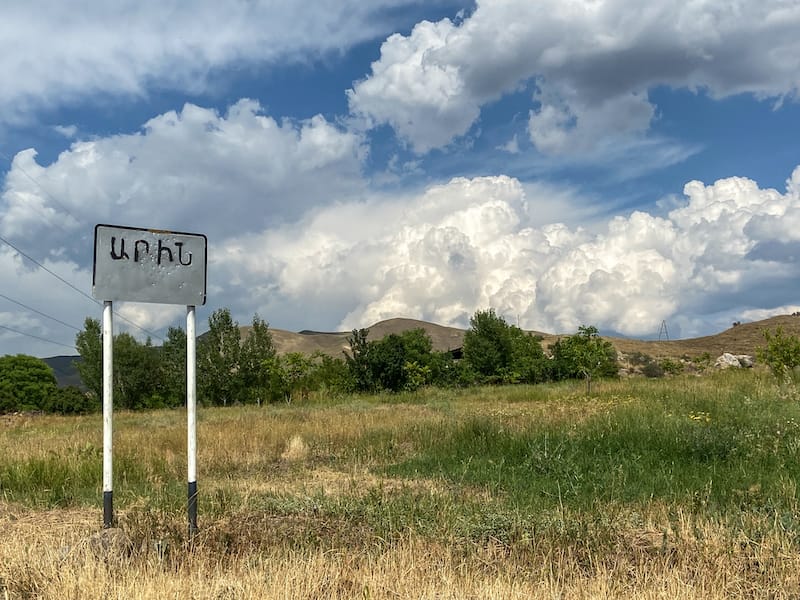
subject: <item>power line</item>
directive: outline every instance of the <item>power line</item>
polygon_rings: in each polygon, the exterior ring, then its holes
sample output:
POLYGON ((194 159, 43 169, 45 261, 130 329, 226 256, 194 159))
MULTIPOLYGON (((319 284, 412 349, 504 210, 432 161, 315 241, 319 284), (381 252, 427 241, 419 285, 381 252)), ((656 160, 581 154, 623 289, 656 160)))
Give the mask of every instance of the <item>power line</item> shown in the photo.
POLYGON ((0 328, 10 331, 14 333, 56 345, 69 348, 74 350, 78 349, 73 345, 69 345, 58 342, 31 334, 0 324, 0 328))
POLYGON ((69 328, 73 329, 77 331, 81 331, 81 329, 54 317, 40 311, 23 303, 13 299, 3 294, 0 294, 0 298, 4 298, 6 300, 44 317, 54 321, 69 328))
POLYGON ((0 237, 0 241, 1 241, 9 246, 22 256, 29 260, 48 273, 69 287, 94 303, 99 304, 97 300, 87 294, 54 272, 46 267, 38 261, 1 236, 0 237))
MULTIPOLYGON (((5 239, 0 236, 0 241, 2 241, 11 247, 20 254, 41 268, 93 302, 99 305, 100 303, 95 299, 62 278, 25 253, 5 239)), ((47 190, 43 187, 41 183, 29 174, 21 167, 18 164, 17 167, 23 175, 36 185, 51 201, 71 217, 78 223, 86 223, 79 219, 74 215, 47 190)), ((163 342, 164 338, 144 328, 115 311, 113 311, 116 316, 141 331, 163 342)), ((0 151, 0 156, 9 162, 9 166, 13 166, 13 161, 5 152, 0 151)), ((63 231, 67 231, 62 226, 57 225, 63 231)), ((50 222, 45 224, 52 225, 50 222)))
MULTIPOLYGON (((18 253, 69 287, 95 304, 100 305, 100 302, 75 286, 51 270, 46 267, 38 261, 1 236, 0 241, 8 245, 18 253)), ((116 311, 113 312, 119 318, 143 332, 163 342, 164 338, 140 326, 116 311)))

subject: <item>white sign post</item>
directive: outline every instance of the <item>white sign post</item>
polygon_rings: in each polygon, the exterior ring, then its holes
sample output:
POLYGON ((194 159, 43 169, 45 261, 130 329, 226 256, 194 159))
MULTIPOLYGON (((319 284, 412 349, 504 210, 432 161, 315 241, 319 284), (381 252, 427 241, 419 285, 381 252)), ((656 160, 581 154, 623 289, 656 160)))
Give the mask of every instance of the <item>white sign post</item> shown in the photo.
POLYGON ((112 304, 114 300, 171 304, 183 304, 187 306, 187 443, 188 515, 190 536, 197 532, 196 416, 196 333, 195 306, 205 304, 207 276, 207 240, 205 235, 160 230, 135 228, 100 224, 95 227, 93 282, 93 297, 104 301, 103 324, 103 527, 113 527, 112 423, 113 401, 113 335, 112 304))

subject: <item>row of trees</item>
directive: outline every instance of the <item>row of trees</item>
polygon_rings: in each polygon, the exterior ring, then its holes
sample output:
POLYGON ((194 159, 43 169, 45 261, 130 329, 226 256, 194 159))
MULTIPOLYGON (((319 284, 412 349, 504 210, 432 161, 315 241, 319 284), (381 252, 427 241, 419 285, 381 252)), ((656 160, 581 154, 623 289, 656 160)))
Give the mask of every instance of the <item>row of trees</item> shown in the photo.
MULTIPOLYGON (((319 353, 308 355, 297 352, 277 355, 268 324, 255 314, 248 335, 242 340, 239 324, 233 320, 228 309, 217 310, 209 317, 209 331, 198 339, 197 352, 198 397, 205 405, 254 404, 290 400, 317 391, 336 393, 414 390, 429 385, 450 387, 487 383, 533 383, 577 377, 590 378, 617 374, 616 356, 611 344, 601 339, 594 327, 581 327, 576 335, 561 338, 545 352, 540 339, 508 324, 492 310, 476 312, 465 335, 462 352, 434 351, 431 339, 422 328, 370 341, 368 329, 354 330, 348 339, 350 348, 340 359, 319 353)), ((38 359, 5 357, 8 368, 0 370, 0 411, 23 410, 87 411, 99 409, 102 392, 102 332, 99 320, 87 318, 75 341, 82 360, 76 364, 87 394, 71 390, 59 393, 51 370, 38 359), (2 375, 5 371, 17 373, 14 377, 2 375)), ((162 346, 154 346, 149 338, 143 344, 126 332, 114 337, 114 405, 122 409, 138 409, 182 406, 185 402, 186 336, 183 329, 172 327, 162 346)))
MULTIPOLYGON (((581 327, 577 334, 559 339, 546 355, 539 338, 509 324, 493 310, 479 311, 472 317, 463 343, 463 357, 455 352, 433 350, 431 338, 420 328, 370 341, 367 329, 354 330, 348 339, 350 348, 341 358, 320 354, 306 355, 296 352, 278 356, 267 323, 257 315, 253 317, 249 335, 242 341, 239 324, 233 320, 228 309, 219 309, 210 316, 208 332, 199 338, 197 350, 198 396, 203 404, 224 405, 238 403, 259 404, 267 402, 284 401, 319 390, 335 393, 414 390, 425 385, 464 386, 482 383, 534 383, 571 378, 586 378, 587 382, 597 376, 614 376, 617 372, 616 354, 610 343, 601 339, 595 327, 581 327)), ((179 328, 169 328, 163 347, 154 347, 149 340, 142 344, 125 332, 115 337, 115 405, 131 409, 180 406, 185 400, 185 333, 179 328)), ((87 318, 84 330, 77 335, 77 346, 83 359, 78 369, 85 384, 98 397, 101 390, 101 342, 99 321, 87 318)))

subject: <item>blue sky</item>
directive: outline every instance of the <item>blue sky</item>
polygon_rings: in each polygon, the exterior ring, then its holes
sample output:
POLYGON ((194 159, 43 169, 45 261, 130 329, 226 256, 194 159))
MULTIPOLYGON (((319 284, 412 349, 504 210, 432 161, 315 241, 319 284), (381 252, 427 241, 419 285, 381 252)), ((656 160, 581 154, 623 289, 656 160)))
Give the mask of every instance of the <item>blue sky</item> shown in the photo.
MULTIPOLYGON (((490 307, 525 328, 564 333, 590 323, 607 333, 654 338, 665 320, 673 338, 713 333, 739 322, 798 310, 796 249, 800 240, 800 102, 800 5, 783 1, 636 2, 621 0, 434 2, 383 0, 370 3, 323 0, 234 3, 147 1, 128 3, 85 2, 79 12, 52 0, 7 3, 0 34, 0 234, 0 354, 24 352, 40 356, 68 353, 85 316, 99 317, 100 308, 79 292, 91 293, 92 231, 96 222, 201 232, 209 237, 209 298, 199 317, 226 306, 242 324, 258 313, 278 329, 344 330, 400 315, 464 327, 474 310, 490 307), (19 254, 20 250, 71 284, 72 288, 19 254)), ((182 320, 183 307, 121 303, 119 328, 143 335, 130 321, 158 337, 182 320)))

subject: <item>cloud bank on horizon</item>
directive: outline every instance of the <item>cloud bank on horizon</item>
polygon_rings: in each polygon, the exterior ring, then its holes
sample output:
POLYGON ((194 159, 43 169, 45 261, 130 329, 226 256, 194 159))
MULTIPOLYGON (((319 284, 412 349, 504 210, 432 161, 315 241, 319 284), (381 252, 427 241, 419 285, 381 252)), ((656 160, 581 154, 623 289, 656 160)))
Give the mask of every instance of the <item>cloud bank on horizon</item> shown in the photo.
MULTIPOLYGON (((314 0, 299 10, 291 2, 238 2, 223 14, 217 3, 199 2, 189 16, 178 2, 90 3, 82 13, 45 1, 15 4, 0 27, 0 75, 9 85, 0 90, 0 165, 6 156, 0 205, 0 354, 24 352, 42 356, 70 352, 42 340, 70 345, 85 316, 99 316, 98 307, 17 253, 19 249, 80 289, 90 293, 93 225, 100 222, 202 232, 209 237, 209 311, 226 305, 243 324, 257 311, 276 328, 343 330, 401 315, 464 327, 475 310, 490 307, 524 328, 567 333, 586 323, 623 335, 651 337, 666 320, 674 337, 713 333, 737 321, 800 310, 796 289, 800 243, 800 155, 793 134, 800 124, 800 5, 782 0, 637 3, 620 0, 487 0, 474 3, 395 1, 357 3, 314 0)), ((156 334, 181 321, 181 307, 121 304, 121 314, 156 334)))

